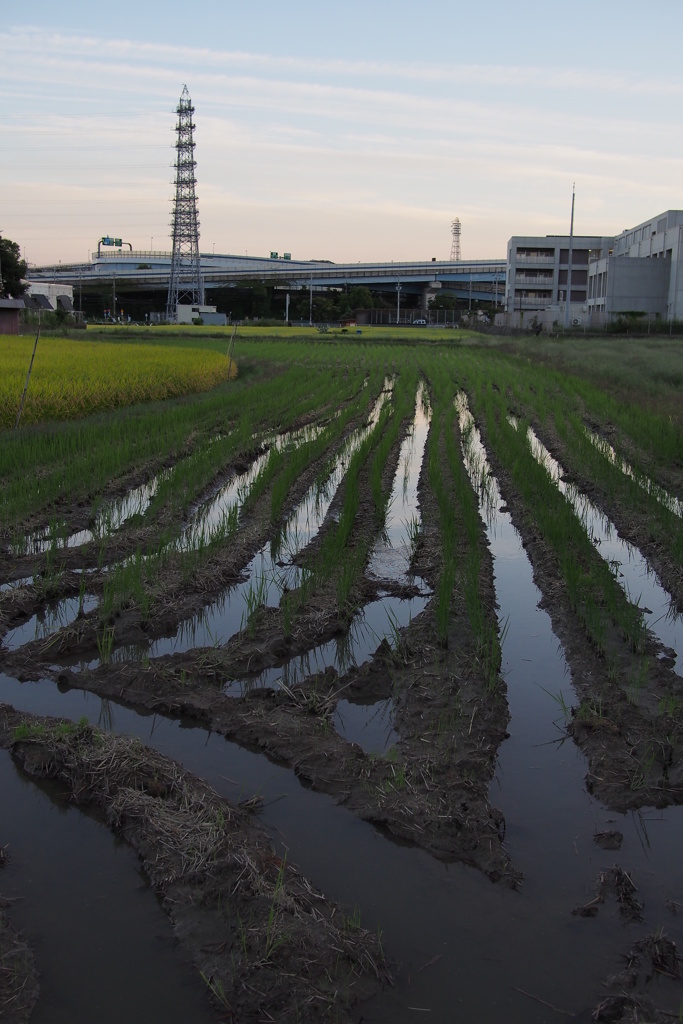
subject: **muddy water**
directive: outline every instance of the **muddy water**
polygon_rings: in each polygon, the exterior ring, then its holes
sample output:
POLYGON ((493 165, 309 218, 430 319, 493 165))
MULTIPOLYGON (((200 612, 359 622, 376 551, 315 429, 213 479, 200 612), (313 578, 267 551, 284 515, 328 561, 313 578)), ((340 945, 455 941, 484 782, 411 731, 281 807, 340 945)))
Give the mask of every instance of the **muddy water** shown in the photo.
POLYGON ((269 668, 249 679, 233 680, 225 684, 223 692, 227 695, 241 696, 253 687, 276 687, 281 683, 291 688, 313 673, 320 673, 332 666, 340 675, 353 667, 359 667, 370 659, 384 639, 393 648, 400 628, 407 626, 425 607, 429 597, 425 594, 409 598, 403 598, 387 595, 365 605, 355 614, 347 633, 286 662, 283 666, 269 668))
POLYGON ((528 437, 531 450, 537 460, 545 469, 575 510, 602 557, 612 566, 617 580, 629 599, 642 609, 644 621, 648 628, 664 646, 674 662, 672 668, 679 675, 683 675, 683 616, 676 612, 671 596, 662 586, 647 560, 636 547, 621 539, 611 521, 574 485, 565 481, 563 468, 552 456, 532 430, 528 428, 528 437))
POLYGON ((38 639, 45 639, 60 629, 72 623, 80 612, 84 614, 97 606, 97 596, 85 593, 82 597, 73 597, 50 603, 22 624, 8 631, 3 638, 3 643, 8 650, 12 651, 29 642, 38 639))
POLYGON ((3 896, 18 900, 11 906, 12 923, 24 933, 36 956, 40 973, 41 997, 31 1018, 32 1024, 74 1024, 81 1021, 115 1024, 125 1021, 183 1020, 209 1023, 215 1019, 208 1006, 203 985, 193 969, 173 956, 175 941, 170 922, 140 874, 136 855, 124 844, 113 839, 108 828, 65 803, 50 785, 36 785, 17 773, 7 751, 0 751, 0 786, 2 794, 2 843, 10 857, 0 876, 3 896))
POLYGON ((61 528, 50 527, 45 530, 25 538, 14 548, 18 554, 34 554, 45 553, 51 549, 72 548, 112 534, 134 515, 143 515, 155 494, 160 482, 170 474, 164 473, 154 478, 149 482, 131 490, 121 497, 105 503, 97 513, 92 529, 80 530, 63 537, 61 528))

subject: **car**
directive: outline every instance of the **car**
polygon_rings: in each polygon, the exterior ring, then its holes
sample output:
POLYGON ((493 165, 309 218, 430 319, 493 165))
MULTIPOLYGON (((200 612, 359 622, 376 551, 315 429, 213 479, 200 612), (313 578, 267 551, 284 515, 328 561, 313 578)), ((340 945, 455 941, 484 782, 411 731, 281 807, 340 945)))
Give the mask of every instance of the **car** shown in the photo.
POLYGON ((418 319, 413 321, 413 326, 418 325, 426 325, 427 321, 424 319, 418 319))

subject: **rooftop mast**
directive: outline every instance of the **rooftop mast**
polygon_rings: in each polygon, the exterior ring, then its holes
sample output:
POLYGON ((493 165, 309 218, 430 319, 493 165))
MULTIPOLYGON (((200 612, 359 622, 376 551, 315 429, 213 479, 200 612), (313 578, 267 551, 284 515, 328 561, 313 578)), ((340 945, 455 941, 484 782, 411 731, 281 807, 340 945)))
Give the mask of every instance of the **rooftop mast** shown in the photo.
POLYGON ((460 244, 461 232, 461 221, 456 217, 453 221, 451 226, 452 234, 452 242, 450 260, 453 261, 462 261, 460 244))

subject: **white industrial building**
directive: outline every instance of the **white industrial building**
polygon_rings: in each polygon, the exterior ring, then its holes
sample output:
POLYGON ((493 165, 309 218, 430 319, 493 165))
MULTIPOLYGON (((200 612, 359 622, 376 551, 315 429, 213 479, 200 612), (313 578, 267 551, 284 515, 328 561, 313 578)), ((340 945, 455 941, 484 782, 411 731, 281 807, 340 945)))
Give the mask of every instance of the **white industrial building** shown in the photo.
POLYGON ((639 312, 666 320, 683 320, 683 210, 670 210, 621 233, 613 239, 609 253, 595 254, 589 265, 587 307, 594 323, 606 322, 624 312, 639 312))
POLYGON ((573 327, 601 326, 626 313, 640 313, 650 319, 675 320, 683 319, 683 210, 669 210, 615 236, 572 236, 571 273, 569 262, 570 236, 514 236, 508 243, 506 279, 506 313, 496 316, 496 322, 510 326, 528 326, 533 322, 547 329, 567 323, 573 327))
POLYGON ((73 312, 73 286, 61 282, 41 281, 27 281, 26 304, 27 308, 42 309, 49 312, 61 309, 67 312, 73 312))
POLYGON ((227 323, 227 318, 225 313, 218 313, 215 305, 204 305, 178 304, 177 309, 177 323, 182 324, 192 324, 196 321, 201 321, 205 325, 225 326, 227 323))
POLYGON ((548 327, 555 321, 564 323, 566 301, 570 303, 570 322, 575 326, 583 322, 587 314, 588 272, 591 253, 606 251, 611 244, 612 239, 599 236, 574 236, 572 240, 571 275, 569 260, 570 236, 549 235, 545 236, 515 236, 508 242, 506 277, 506 313, 504 319, 509 326, 527 326, 532 320, 548 327))

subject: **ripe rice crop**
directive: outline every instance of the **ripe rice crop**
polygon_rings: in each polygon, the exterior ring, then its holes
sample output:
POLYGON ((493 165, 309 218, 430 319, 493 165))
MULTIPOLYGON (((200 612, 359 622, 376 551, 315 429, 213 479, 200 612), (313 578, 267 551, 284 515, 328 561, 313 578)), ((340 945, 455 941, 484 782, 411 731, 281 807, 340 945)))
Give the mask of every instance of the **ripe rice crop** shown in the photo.
MULTIPOLYGON (((236 377, 238 368, 221 354, 207 349, 79 341, 57 338, 40 338, 38 344, 21 421, 22 425, 44 421, 80 418, 96 411, 209 390, 223 381, 236 377)), ((14 425, 31 358, 34 339, 29 337, 1 336, 3 373, 0 382, 0 430, 14 425)))

